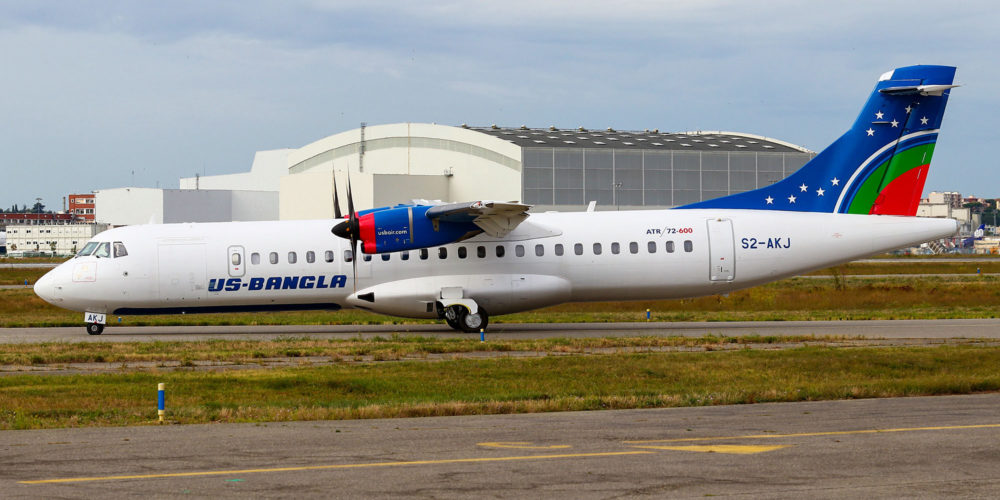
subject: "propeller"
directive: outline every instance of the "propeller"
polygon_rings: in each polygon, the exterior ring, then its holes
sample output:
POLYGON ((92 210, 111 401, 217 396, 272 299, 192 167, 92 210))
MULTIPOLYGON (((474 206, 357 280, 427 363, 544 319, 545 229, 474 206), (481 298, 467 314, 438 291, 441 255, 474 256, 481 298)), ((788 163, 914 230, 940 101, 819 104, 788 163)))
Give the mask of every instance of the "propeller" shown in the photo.
MULTIPOLYGON (((348 173, 348 185, 347 189, 348 207, 348 220, 340 222, 332 228, 332 233, 341 238, 350 239, 351 245, 354 282, 354 291, 357 292, 357 263, 359 256, 357 250, 357 244, 359 240, 360 229, 357 215, 354 206, 350 178, 348 173)), ((339 216, 339 202, 335 202, 335 212, 339 216)))
POLYGON ((336 219, 340 219, 343 217, 340 208, 339 203, 338 192, 336 182, 336 176, 333 172, 333 186, 334 194, 333 198, 334 208, 334 214, 336 219))

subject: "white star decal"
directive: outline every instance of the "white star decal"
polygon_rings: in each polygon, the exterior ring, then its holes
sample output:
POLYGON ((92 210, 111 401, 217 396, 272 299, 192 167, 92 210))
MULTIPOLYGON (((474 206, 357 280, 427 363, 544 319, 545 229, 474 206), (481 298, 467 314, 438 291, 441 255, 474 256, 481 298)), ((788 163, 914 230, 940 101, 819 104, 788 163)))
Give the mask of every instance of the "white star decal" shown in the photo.
POLYGON ((820 188, 816 190, 818 196, 823 196, 825 192, 825 190, 821 188, 820 188))
POLYGON ((880 111, 878 111, 875 116, 877 117, 875 118, 880 120, 883 119, 884 114, 880 111))
POLYGON ((909 114, 911 112, 912 108, 911 106, 907 106, 905 109, 906 113, 909 114))
POLYGON ((835 186, 839 185, 839 179, 835 177, 831 181, 832 185, 835 186))
POLYGON ((789 203, 795 204, 796 198, 794 195, 790 195, 788 198, 789 203))
POLYGON ((770 196, 768 196, 765 200, 767 205, 773 204, 773 198, 770 196))
POLYGON ((927 125, 929 120, 927 117, 922 117, 920 120, 922 125, 927 125))
POLYGON ((891 123, 891 126, 894 128, 898 127, 898 123, 900 123, 894 119, 891 123))
POLYGON ((799 188, 801 192, 806 192, 808 188, 808 186, 807 185, 803 183, 799 188))
POLYGON ((868 136, 873 136, 874 134, 874 130, 871 128, 870 128, 866 130, 868 136))

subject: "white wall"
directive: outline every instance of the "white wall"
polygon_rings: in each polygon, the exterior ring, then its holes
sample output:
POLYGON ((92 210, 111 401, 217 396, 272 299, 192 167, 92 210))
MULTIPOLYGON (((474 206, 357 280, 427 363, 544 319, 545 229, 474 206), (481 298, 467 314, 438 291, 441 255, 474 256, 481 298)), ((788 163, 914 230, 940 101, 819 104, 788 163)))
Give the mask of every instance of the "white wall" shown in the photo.
POLYGON ((195 177, 181 178, 179 184, 181 189, 206 189, 254 191, 278 191, 281 177, 287 174, 289 152, 294 150, 288 149, 278 149, 280 150, 259 151, 255 153, 250 171, 241 173, 195 177))
POLYGON ((102 189, 95 192, 96 204, 96 218, 98 223, 105 223, 115 226, 154 223, 163 223, 163 189, 127 187, 129 188, 102 189))
POLYGON ((452 200, 449 189, 451 177, 440 175, 423 175, 377 174, 374 177, 373 196, 373 206, 386 206, 409 202, 414 199, 443 200, 452 200))
MULTIPOLYGON (((334 217, 333 202, 333 181, 331 170, 322 171, 316 170, 300 174, 286 176, 281 179, 281 191, 279 197, 279 216, 281 220, 330 219, 334 217)), ((369 174, 351 172, 350 179, 355 209, 360 210, 373 207, 373 176, 369 174)), ((347 174, 338 170, 337 178, 340 206, 342 213, 347 214, 347 174)))
POLYGON ((231 216, 233 221, 252 221, 279 220, 279 191, 231 191, 231 216))

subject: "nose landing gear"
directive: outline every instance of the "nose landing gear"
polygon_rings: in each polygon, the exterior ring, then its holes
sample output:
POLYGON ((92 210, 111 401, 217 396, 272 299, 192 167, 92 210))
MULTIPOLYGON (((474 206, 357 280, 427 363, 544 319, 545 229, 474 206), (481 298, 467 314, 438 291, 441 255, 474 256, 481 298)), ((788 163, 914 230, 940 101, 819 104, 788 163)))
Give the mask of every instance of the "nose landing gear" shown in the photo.
POLYGON ((89 335, 101 335, 104 329, 104 325, 96 323, 91 323, 86 325, 86 330, 89 335))

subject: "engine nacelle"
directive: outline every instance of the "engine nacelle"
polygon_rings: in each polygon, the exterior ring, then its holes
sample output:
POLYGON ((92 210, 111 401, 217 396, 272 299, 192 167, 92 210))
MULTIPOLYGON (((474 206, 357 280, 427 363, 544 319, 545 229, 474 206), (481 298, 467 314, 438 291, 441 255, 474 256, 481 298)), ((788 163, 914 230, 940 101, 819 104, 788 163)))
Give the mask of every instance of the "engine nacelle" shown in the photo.
POLYGON ((362 215, 358 218, 359 230, 362 251, 369 254, 402 251, 443 245, 464 239, 483 231, 472 222, 456 222, 434 221, 425 216, 430 206, 403 206, 395 208, 384 209, 362 215))

